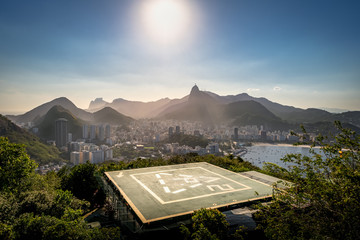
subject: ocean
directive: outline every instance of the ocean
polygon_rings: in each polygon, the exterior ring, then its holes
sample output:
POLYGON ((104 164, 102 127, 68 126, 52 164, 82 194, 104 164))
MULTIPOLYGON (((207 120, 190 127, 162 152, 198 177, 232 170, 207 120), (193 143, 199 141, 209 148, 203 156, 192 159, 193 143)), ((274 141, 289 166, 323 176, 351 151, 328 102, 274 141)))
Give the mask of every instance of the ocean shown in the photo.
MULTIPOLYGON (((289 144, 273 144, 259 143, 254 145, 250 147, 246 147, 247 153, 242 156, 243 159, 250 162, 254 165, 262 168, 265 162, 274 163, 282 167, 287 167, 292 164, 281 162, 281 158, 285 157, 286 154, 292 154, 290 153, 300 154, 308 156, 311 156, 311 153, 309 152, 310 148, 309 146, 293 146, 289 144)), ((322 152, 320 148, 314 148, 315 152, 321 154, 322 152)))

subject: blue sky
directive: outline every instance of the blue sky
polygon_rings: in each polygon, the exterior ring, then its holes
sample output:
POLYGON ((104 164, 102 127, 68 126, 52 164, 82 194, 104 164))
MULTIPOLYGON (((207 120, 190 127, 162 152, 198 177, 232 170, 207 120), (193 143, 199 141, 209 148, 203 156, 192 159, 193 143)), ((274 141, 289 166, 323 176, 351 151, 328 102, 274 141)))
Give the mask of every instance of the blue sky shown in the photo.
POLYGON ((223 0, 173 0, 181 3, 186 12, 183 17, 187 22, 186 28, 180 37, 171 43, 152 38, 145 26, 143 6, 159 0, 76 0, 52 0, 12 1, 0 0, 0 113, 25 112, 43 103, 62 96, 69 97, 78 107, 87 108, 91 100, 102 96, 107 102, 119 97, 130 100, 152 101, 167 97, 180 98, 188 94, 195 83, 203 90, 211 91, 221 95, 233 95, 245 92, 254 97, 265 97, 274 102, 303 108, 322 107, 360 110, 360 1, 306 0, 223 0))

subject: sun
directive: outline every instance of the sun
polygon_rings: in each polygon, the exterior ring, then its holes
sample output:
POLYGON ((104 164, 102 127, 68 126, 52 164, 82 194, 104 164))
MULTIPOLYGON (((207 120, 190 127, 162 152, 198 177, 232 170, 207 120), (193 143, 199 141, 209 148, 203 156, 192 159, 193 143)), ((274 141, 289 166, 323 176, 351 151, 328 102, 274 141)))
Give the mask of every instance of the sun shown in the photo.
POLYGON ((146 32, 151 39, 158 42, 165 44, 170 44, 180 40, 186 36, 186 31, 189 27, 190 21, 190 11, 187 7, 184 0, 147 0, 143 6, 142 15, 142 21, 146 32))

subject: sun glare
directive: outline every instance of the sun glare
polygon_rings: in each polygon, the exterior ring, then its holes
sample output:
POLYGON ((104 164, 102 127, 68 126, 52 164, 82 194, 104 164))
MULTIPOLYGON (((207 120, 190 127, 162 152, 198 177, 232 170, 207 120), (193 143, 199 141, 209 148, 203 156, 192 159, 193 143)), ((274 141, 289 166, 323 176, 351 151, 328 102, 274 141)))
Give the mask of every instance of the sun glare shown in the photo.
POLYGON ((142 17, 143 23, 147 32, 152 40, 159 42, 163 44, 171 44, 180 40, 186 35, 186 31, 189 25, 190 21, 190 13, 188 8, 183 0, 147 0, 143 8, 142 17))

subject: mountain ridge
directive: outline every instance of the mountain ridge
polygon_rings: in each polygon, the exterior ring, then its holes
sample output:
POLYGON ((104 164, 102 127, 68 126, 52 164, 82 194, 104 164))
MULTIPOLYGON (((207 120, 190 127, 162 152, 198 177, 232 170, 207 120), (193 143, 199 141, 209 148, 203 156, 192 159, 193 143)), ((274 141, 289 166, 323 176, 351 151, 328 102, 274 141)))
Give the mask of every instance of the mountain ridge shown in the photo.
MULTIPOLYGON (((103 98, 97 98, 89 103, 88 111, 78 108, 68 99, 64 97, 54 99, 35 108, 24 114, 15 116, 6 116, 16 123, 33 122, 44 116, 49 109, 56 105, 60 105, 67 109, 78 118, 88 122, 94 122, 94 113, 106 107, 110 107, 120 113, 133 119, 146 118, 151 118, 160 119, 166 116, 186 120, 199 120, 209 122, 218 122, 219 119, 213 119, 209 116, 216 116, 223 113, 215 109, 219 105, 224 105, 236 102, 240 104, 245 101, 254 101, 259 103, 276 116, 286 123, 296 124, 303 123, 313 123, 321 121, 331 121, 338 120, 360 126, 360 111, 352 111, 340 113, 331 113, 324 110, 311 108, 307 109, 303 109, 280 104, 261 97, 261 98, 252 97, 246 93, 222 96, 208 91, 201 91, 196 85, 191 89, 190 94, 178 99, 163 98, 156 101, 149 102, 131 101, 121 98, 114 99, 111 103, 103 100, 103 98), (203 103, 202 108, 196 99, 202 99, 203 103), (182 116, 180 112, 176 113, 180 109, 184 109, 182 116), (198 112, 202 112, 202 116, 196 116, 198 112), (188 106, 189 110, 185 110, 183 106, 188 106)), ((243 115, 241 123, 245 119, 250 119, 257 116, 253 114, 243 115)))

